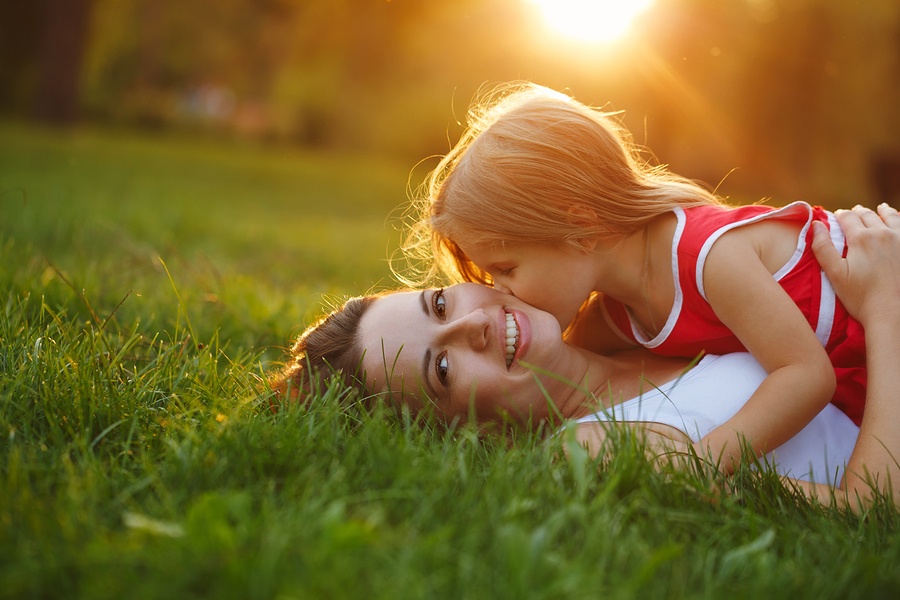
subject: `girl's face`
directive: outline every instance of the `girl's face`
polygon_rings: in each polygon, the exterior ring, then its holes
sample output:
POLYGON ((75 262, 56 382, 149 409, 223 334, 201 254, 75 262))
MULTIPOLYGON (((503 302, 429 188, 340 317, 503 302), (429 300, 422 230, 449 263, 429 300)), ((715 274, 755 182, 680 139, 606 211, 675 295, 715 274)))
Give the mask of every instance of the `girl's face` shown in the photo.
MULTIPOLYGON (((403 394, 404 401, 415 407, 431 402, 439 415, 449 420, 458 417, 465 421, 472 413, 478 422, 496 420, 503 412, 520 419, 545 418, 549 413, 546 399, 532 370, 520 362, 525 362, 552 373, 566 374, 572 367, 557 321, 549 314, 529 306, 513 297, 479 284, 465 283, 447 288, 391 294, 377 299, 362 318, 359 329, 364 355, 362 364, 369 389, 403 394)), ((560 384, 556 379, 540 376, 541 383, 551 391, 560 384)))
POLYGON ((563 329, 569 325, 584 302, 593 290, 598 259, 594 253, 562 244, 538 243, 514 243, 502 245, 484 243, 460 245, 460 249, 480 268, 491 275, 495 289, 512 295, 535 307, 552 314, 563 329))

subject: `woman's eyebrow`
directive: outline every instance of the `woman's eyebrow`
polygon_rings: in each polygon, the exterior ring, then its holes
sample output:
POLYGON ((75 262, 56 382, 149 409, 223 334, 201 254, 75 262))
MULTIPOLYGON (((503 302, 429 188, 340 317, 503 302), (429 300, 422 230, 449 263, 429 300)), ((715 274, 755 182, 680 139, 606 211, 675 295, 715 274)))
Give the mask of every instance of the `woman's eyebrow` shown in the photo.
POLYGON ((431 317, 429 309, 427 300, 425 298, 425 290, 423 290, 419 296, 420 301, 423 311, 427 317, 431 317))
POLYGON ((435 389, 432 384, 429 375, 431 362, 432 352, 430 348, 428 348, 425 353, 422 365, 422 376, 428 388, 432 398, 436 400, 438 396, 435 389))

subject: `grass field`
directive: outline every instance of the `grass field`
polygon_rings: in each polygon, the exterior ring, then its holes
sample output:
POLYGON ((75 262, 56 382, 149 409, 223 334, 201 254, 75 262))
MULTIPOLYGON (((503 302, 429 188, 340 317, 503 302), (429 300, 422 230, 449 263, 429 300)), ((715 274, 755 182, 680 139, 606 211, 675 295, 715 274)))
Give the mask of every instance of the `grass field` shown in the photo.
POLYGON ((571 461, 559 457, 565 437, 482 440, 468 430, 451 433, 345 403, 346 391, 333 386, 308 410, 292 406, 273 412, 257 405, 253 390, 260 374, 281 357, 282 347, 330 300, 391 284, 386 258, 398 239, 388 215, 405 200, 409 165, 375 158, 304 154, 291 150, 87 131, 60 134, 6 123, 0 126, 0 427, 0 598, 900 598, 900 514, 882 504, 860 517, 808 504, 767 473, 740 472, 732 496, 713 495, 701 478, 656 476, 627 444, 614 462, 600 469, 576 451, 571 461))

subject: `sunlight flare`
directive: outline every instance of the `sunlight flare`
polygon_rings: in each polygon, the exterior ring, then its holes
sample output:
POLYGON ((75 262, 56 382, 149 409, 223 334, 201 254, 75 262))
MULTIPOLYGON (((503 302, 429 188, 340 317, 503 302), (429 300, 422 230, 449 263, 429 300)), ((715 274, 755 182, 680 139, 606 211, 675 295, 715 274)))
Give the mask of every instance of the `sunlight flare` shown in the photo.
POLYGON ((615 41, 626 35, 635 19, 653 4, 655 0, 527 0, 539 10, 547 26, 563 36, 580 41, 598 43, 615 41))

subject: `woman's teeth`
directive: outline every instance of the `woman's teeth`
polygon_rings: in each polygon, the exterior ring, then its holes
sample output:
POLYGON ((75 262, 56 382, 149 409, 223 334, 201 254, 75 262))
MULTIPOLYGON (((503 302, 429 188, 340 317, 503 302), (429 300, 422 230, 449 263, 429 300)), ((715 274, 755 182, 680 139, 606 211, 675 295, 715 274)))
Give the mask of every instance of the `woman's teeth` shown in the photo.
POLYGON ((506 312, 506 365, 508 369, 511 366, 514 358, 519 332, 516 322, 512 314, 506 312))

